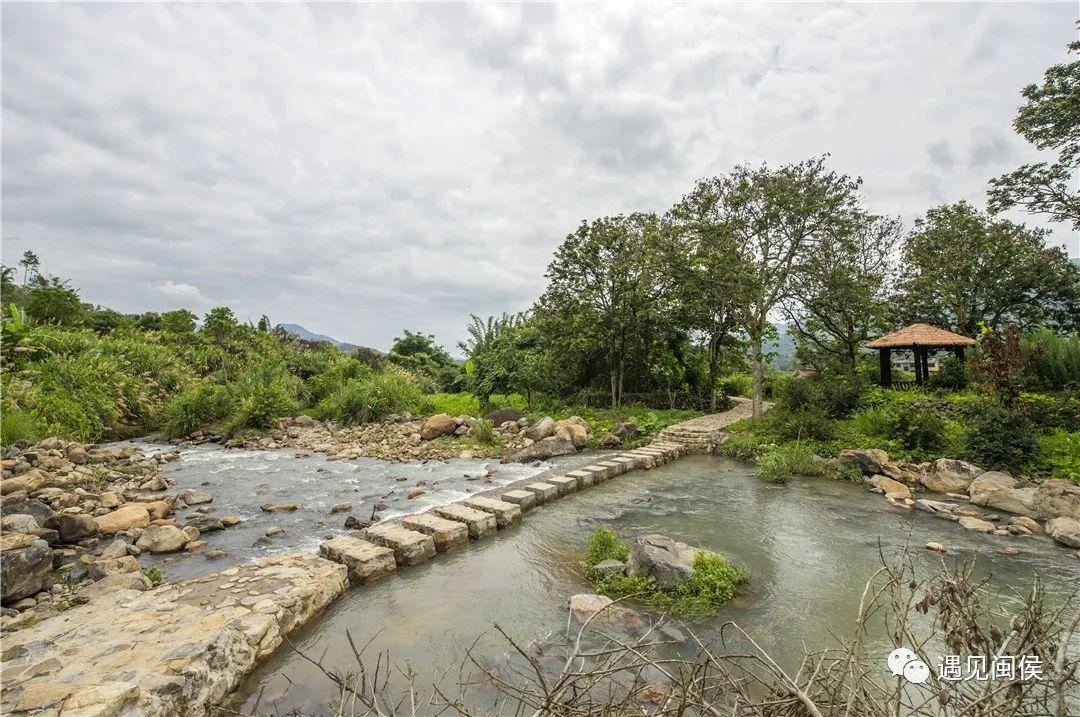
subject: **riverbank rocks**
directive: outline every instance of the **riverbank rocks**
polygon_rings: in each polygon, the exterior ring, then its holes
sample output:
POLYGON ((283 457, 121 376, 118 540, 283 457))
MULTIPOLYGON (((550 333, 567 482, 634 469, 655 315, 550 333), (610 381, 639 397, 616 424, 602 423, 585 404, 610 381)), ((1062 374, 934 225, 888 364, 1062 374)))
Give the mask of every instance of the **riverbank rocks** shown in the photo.
POLYGON ((1066 517, 1080 522, 1080 487, 1068 480, 1062 479, 1049 479, 1044 481, 1039 485, 1034 497, 1034 510, 1037 517, 1044 519, 1059 517, 1066 517))
POLYGON ((981 474, 973 481, 968 490, 970 499, 973 504, 992 508, 1016 514, 1030 516, 1035 515, 1035 497, 1038 489, 1034 486, 1018 488, 1016 479, 1007 474, 995 471, 989 471, 981 474))
POLYGON ((180 551, 191 539, 187 533, 173 525, 161 524, 163 525, 152 525, 145 529, 136 543, 136 547, 141 550, 156 554, 180 551))
POLYGON ((265 558, 208 576, 141 592, 126 589, 103 594, 87 604, 69 609, 26 629, 4 635, 4 677, 0 700, 2 714, 129 715, 209 715, 223 698, 237 688, 256 663, 273 652, 289 634, 323 611, 347 586, 347 568, 309 553, 265 558))
POLYGON ((508 422, 516 423, 526 415, 523 412, 514 408, 503 408, 491 412, 486 415, 485 419, 491 422, 494 427, 499 427, 508 422))
POLYGON ((51 573, 53 561, 51 549, 45 541, 32 535, 12 533, 0 536, 0 601, 7 602, 27 597, 36 593, 42 589, 51 573))
POLYGON ((939 459, 930 463, 921 477, 922 485, 932 492, 966 494, 972 482, 985 471, 965 461, 953 459, 939 459))
POLYGON ((123 504, 116 510, 96 518, 99 532, 103 534, 108 535, 137 528, 146 528, 150 523, 151 518, 148 510, 144 505, 136 503, 123 504))
POLYGON ((886 496, 895 499, 908 499, 913 496, 909 487, 903 483, 883 475, 875 475, 870 478, 870 484, 874 487, 882 491, 886 496))
POLYGON ((971 516, 961 516, 958 520, 960 526, 970 531, 986 533, 993 533, 997 529, 995 524, 987 520, 971 516))
POLYGON ((420 435, 423 440, 430 441, 456 429, 458 425, 453 418, 446 414, 437 414, 425 420, 420 430, 420 435))
POLYGON ((59 541, 66 543, 74 543, 98 534, 98 524, 91 516, 80 514, 68 514, 62 513, 54 515, 46 520, 43 527, 57 531, 59 541))
POLYGON ((1069 517, 1057 517, 1047 522, 1046 527, 1046 532, 1052 539, 1061 544, 1073 548, 1080 548, 1080 521, 1069 517))
POLYGON ((888 463, 889 458, 886 452, 878 449, 868 449, 866 450, 843 450, 838 454, 837 462, 843 465, 850 465, 859 469, 864 475, 869 476, 882 473, 884 466, 888 463))
POLYGON ((559 456, 576 454, 577 449, 572 441, 566 438, 550 437, 535 442, 510 455, 508 460, 516 462, 528 463, 538 460, 545 460, 559 456))
POLYGON ((532 441, 540 441, 554 435, 557 429, 556 423, 550 416, 545 416, 529 427, 525 431, 525 436, 532 441))
POLYGON ((689 579, 694 569, 694 561, 699 549, 666 536, 655 534, 650 534, 631 539, 630 543, 631 547, 627 565, 628 573, 632 576, 653 577, 658 587, 665 589, 674 588, 680 583, 689 579))

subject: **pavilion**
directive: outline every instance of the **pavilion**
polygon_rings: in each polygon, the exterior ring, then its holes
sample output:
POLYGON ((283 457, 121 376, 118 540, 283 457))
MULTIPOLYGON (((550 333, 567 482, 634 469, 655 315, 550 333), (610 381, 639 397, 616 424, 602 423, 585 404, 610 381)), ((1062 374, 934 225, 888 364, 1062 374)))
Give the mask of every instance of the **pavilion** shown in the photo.
POLYGON ((889 388, 892 384, 891 350, 912 350, 914 356, 916 384, 924 384, 928 376, 928 356, 940 350, 952 350, 959 360, 963 360, 965 347, 976 345, 976 340, 926 324, 911 325, 881 337, 866 344, 866 348, 878 350, 880 359, 880 385, 889 388))

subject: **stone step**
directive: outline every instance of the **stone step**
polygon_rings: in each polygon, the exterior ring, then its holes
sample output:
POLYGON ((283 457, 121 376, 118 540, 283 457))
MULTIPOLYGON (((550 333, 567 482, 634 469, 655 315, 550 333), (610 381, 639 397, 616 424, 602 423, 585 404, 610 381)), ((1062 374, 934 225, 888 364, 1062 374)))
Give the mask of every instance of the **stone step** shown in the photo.
POLYGON ((487 512, 479 510, 460 504, 451 504, 434 509, 436 514, 445 519, 465 524, 470 538, 479 539, 495 533, 497 529, 495 516, 487 512))
POLYGON ((402 522, 403 527, 430 536, 433 540, 437 552, 444 553, 456 547, 467 545, 469 538, 468 528, 465 524, 450 520, 428 513, 422 513, 405 517, 402 522))
POLYGON ((567 473, 566 477, 574 479, 579 490, 592 486, 594 482, 594 473, 590 471, 580 470, 575 470, 567 473))
POLYGON ((363 530, 364 538, 375 544, 392 549, 398 565, 415 565, 425 561, 434 556, 436 552, 433 537, 405 528, 400 524, 382 523, 363 530))
MULTIPOLYGON (((526 490, 512 490, 502 494, 501 499, 505 502, 512 503, 520 507, 522 513, 530 510, 538 504, 536 493, 526 490)), ((489 517, 494 521, 494 515, 489 517)))
POLYGON ((617 475, 617 471, 615 468, 599 464, 587 466, 584 470, 593 473, 593 477, 594 483, 602 482, 611 479, 617 475))
POLYGON ((501 529, 511 526, 520 521, 522 513, 521 509, 516 505, 503 501, 482 496, 478 496, 462 501, 466 506, 495 515, 497 527, 501 529))
POLYGON ((319 554, 332 561, 344 565, 347 569, 351 584, 364 584, 385 576, 395 571, 397 566, 393 550, 352 536, 341 536, 324 542, 320 545, 319 554))
POLYGON ((554 485, 558 489, 559 495, 567 495, 577 490, 577 484, 576 479, 566 476, 555 476, 546 478, 544 482, 554 485))
POLYGON ((536 496, 537 503, 540 504, 556 500, 559 496, 558 486, 545 482, 536 482, 524 486, 523 490, 531 492, 536 496))
POLYGON ((609 477, 615 477, 626 472, 627 466, 611 459, 607 461, 603 461, 597 464, 597 465, 608 469, 609 473, 609 477))

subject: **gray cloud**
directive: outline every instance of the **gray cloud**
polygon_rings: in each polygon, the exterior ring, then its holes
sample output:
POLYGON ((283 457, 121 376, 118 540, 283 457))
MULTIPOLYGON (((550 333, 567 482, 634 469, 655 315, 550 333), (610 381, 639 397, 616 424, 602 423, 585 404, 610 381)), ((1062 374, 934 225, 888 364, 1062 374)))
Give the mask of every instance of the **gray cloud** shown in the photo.
POLYGON ((3 5, 3 256, 10 263, 26 248, 38 250, 48 271, 71 278, 88 300, 128 311, 230 304, 243 318, 269 317, 382 348, 405 327, 432 331, 449 346, 461 335, 467 314, 522 310, 540 293, 551 251, 583 218, 638 209, 664 211, 695 179, 744 161, 780 163, 830 151, 838 169, 863 176, 868 199, 876 210, 911 218, 935 201, 983 201, 987 179, 1034 157, 1010 127, 1020 88, 1063 57, 1074 14, 1067 5, 675 5, 671 6, 441 5, 10 4, 3 5))

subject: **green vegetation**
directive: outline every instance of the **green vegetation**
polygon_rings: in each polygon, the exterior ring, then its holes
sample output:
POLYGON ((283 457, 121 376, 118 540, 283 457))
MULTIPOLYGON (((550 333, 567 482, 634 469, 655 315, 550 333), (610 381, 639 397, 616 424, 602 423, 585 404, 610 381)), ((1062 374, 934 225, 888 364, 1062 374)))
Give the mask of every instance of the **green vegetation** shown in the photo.
POLYGON ((689 579, 672 589, 661 589, 653 579, 641 576, 631 576, 621 573, 605 576, 595 567, 604 560, 626 561, 630 551, 629 542, 619 540, 613 529, 601 526, 589 538, 584 566, 586 576, 599 593, 614 599, 630 597, 655 610, 665 613, 683 615, 713 615, 718 613, 726 603, 733 599, 737 587, 748 580, 748 574, 744 569, 733 566, 721 555, 708 551, 699 551, 694 560, 694 569, 689 579))
POLYGON ((155 566, 144 568, 143 573, 151 582, 152 586, 156 587, 160 585, 164 582, 164 577, 161 570, 155 566))

